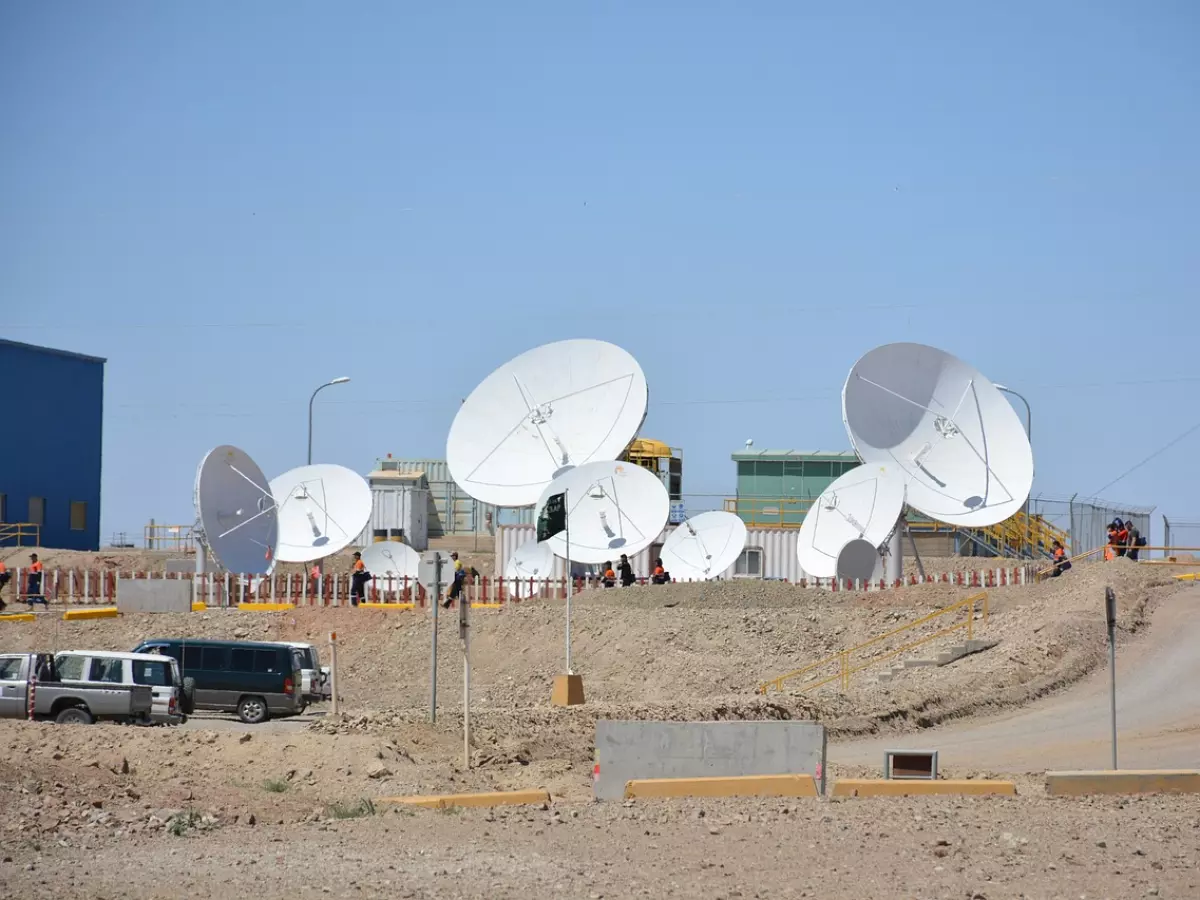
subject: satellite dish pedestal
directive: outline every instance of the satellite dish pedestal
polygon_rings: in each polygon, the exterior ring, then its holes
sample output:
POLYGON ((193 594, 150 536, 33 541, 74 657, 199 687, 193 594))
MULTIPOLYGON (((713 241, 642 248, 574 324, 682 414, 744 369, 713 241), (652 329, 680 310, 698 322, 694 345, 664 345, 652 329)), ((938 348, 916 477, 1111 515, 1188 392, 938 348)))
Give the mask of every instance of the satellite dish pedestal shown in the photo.
POLYGON ((886 544, 885 563, 885 578, 889 587, 896 585, 903 578, 903 538, 907 528, 906 518, 902 515, 886 544))
POLYGON ((564 529, 566 572, 565 580, 566 586, 566 628, 565 632, 566 674, 555 677, 551 701, 553 705, 560 706, 580 705, 584 703, 584 694, 581 676, 573 673, 571 655, 571 623, 573 580, 571 569, 570 536, 569 526, 570 518, 569 491, 563 490, 564 507, 567 512, 564 529))
POLYGON ((195 573, 193 580, 193 594, 192 601, 194 606, 197 602, 202 602, 207 606, 207 593, 204 589, 208 548, 203 528, 198 523, 192 527, 197 546, 196 550, 195 573))

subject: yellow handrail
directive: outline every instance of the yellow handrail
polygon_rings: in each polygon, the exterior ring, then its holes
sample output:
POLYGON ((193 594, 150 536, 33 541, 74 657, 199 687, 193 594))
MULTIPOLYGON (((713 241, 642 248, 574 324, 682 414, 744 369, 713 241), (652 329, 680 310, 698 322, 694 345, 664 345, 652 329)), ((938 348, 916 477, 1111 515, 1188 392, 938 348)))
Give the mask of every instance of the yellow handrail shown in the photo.
POLYGON ((14 546, 40 546, 40 526, 35 523, 0 523, 0 546, 12 541, 14 546))
POLYGON ((988 617, 988 593, 980 592, 891 631, 831 655, 823 659, 759 685, 755 693, 766 694, 771 687, 781 691, 784 682, 809 673, 834 661, 838 662, 839 670, 837 674, 803 686, 800 691, 813 690, 840 678, 843 690, 848 688, 851 675, 933 640, 962 629, 966 629, 968 641, 973 639, 976 604, 982 602, 982 616, 985 623, 988 617), (892 650, 883 656, 874 658, 862 665, 855 667, 851 665, 850 658, 852 654, 929 623, 941 617, 959 612, 965 608, 969 611, 965 620, 892 650))
MULTIPOLYGON (((1152 551, 1158 551, 1168 554, 1184 552, 1193 553, 1200 553, 1200 548, 1194 547, 1177 547, 1139 546, 1131 549, 1135 549, 1140 553, 1152 551)), ((1068 558, 1067 561, 1073 564, 1103 553, 1111 545, 1106 544, 1068 558)), ((1035 581, 1040 579, 1057 569, 1057 563, 1049 566, 1035 572, 1035 581)), ((1186 565, 1191 563, 1176 563, 1171 559, 1144 560, 1138 559, 1137 563, 1162 564, 1175 564, 1186 565)))

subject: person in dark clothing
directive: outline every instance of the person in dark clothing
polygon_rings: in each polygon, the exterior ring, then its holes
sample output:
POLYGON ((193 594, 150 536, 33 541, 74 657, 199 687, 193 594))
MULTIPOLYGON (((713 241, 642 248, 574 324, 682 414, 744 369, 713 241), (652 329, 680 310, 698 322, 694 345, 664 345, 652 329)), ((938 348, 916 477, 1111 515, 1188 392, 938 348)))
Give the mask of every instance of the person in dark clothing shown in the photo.
POLYGON ((618 569, 621 584, 624 588, 633 585, 636 581, 632 569, 626 554, 622 554, 620 558, 620 563, 618 569))
POLYGON ((459 558, 457 552, 452 552, 451 557, 453 561, 453 575, 451 584, 443 608, 449 609, 453 601, 461 596, 467 573, 463 564, 459 558))
POLYGON ((1071 564, 1066 555, 1065 549, 1060 541, 1053 541, 1052 549, 1054 564, 1054 569, 1051 577, 1059 577, 1066 571, 1071 568, 1071 564))
POLYGON ((370 576, 361 558, 361 553, 356 551, 354 555, 354 561, 351 578, 351 604, 356 607, 359 602, 365 602, 365 586, 370 576))
POLYGON ((1129 559, 1133 561, 1139 561, 1139 548, 1145 544, 1140 532, 1132 522, 1125 522, 1127 551, 1126 554, 1129 559))
POLYGON ((1121 556, 1125 556, 1129 545, 1129 526, 1119 518, 1116 518, 1113 523, 1116 530, 1116 555, 1121 556))
POLYGON ((30 564, 27 582, 26 601, 31 609, 37 602, 48 608, 48 603, 43 592, 43 565, 39 560, 37 553, 30 555, 30 564))

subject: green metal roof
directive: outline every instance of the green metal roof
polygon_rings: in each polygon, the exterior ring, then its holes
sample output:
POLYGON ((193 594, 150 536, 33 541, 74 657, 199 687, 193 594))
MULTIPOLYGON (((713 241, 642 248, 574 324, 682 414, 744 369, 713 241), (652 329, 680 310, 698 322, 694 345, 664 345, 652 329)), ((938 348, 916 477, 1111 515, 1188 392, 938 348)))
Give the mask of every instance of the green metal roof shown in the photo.
POLYGON ((853 450, 828 451, 821 450, 813 451, 806 451, 771 449, 765 449, 740 452, 732 454, 731 458, 735 461, 768 460, 843 460, 858 458, 853 450))

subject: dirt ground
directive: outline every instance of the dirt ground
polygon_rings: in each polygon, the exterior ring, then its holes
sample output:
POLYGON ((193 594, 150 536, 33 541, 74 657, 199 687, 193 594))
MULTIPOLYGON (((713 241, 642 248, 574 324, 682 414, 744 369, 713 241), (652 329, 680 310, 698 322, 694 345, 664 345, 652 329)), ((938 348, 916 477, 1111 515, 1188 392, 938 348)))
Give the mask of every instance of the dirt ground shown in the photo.
MULTIPOLYGON (((832 775, 877 767, 872 740, 919 740, 941 722, 957 728, 1081 690, 1106 656, 1101 600, 1107 583, 1119 594, 1122 659, 1137 660, 1168 628, 1146 628, 1155 616, 1198 598, 1166 570, 1119 561, 1075 570, 1060 580, 990 592, 987 620, 977 606, 976 635, 999 643, 946 667, 906 671, 883 685, 863 671, 843 694, 834 684, 803 693, 801 677, 764 696, 754 692, 760 682, 944 607, 970 592, 932 585, 858 596, 747 582, 628 589, 583 595, 573 609, 573 657, 589 698, 584 706, 565 710, 549 706, 550 679, 562 670, 564 604, 541 600, 473 613, 472 768, 462 766, 461 663, 454 616, 441 618, 438 724, 428 724, 430 620, 428 613, 305 609, 275 614, 220 611, 69 623, 55 617, 0 625, 0 650, 130 648, 145 637, 179 635, 323 640, 337 629, 344 711, 247 727, 223 717, 196 716, 184 728, 71 727, 0 720, 0 885, 24 897, 216 897, 244 887, 265 900, 321 896, 498 897, 555 894, 570 897, 1192 897, 1200 884, 1200 809, 1192 799, 1050 800, 1035 779, 1022 779, 1018 799, 594 804, 589 783, 597 717, 676 719, 771 718, 820 719, 831 732, 832 775), (379 799, 396 795, 528 787, 551 791, 551 808, 460 812, 395 811, 379 799)), ((979 775, 988 770, 967 748, 943 765, 948 774, 979 775)), ((929 656, 959 633, 914 651, 929 656)))

